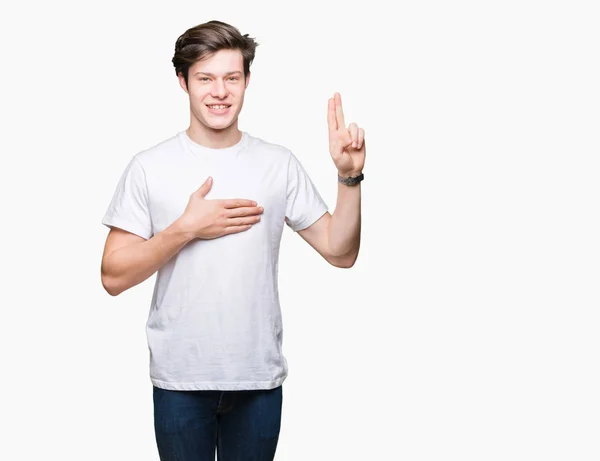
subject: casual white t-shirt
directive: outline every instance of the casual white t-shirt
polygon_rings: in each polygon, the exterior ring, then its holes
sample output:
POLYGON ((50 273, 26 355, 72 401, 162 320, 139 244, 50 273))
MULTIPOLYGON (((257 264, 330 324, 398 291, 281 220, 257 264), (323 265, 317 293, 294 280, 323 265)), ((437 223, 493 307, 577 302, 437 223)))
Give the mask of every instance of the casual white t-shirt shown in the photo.
POLYGON ((166 228, 184 212, 191 194, 211 175, 214 182, 205 199, 243 198, 256 201, 264 210, 259 221, 248 230, 213 239, 195 239, 185 246, 158 271, 146 327, 150 359, 150 378, 154 386, 175 390, 240 390, 271 389, 283 384, 288 372, 287 362, 282 353, 283 330, 278 291, 278 257, 284 222, 295 232, 310 226, 329 209, 296 156, 288 149, 242 132, 242 138, 235 146, 219 149, 207 148, 192 141, 184 129, 172 137, 133 156, 121 177, 109 206, 102 220, 103 225, 118 227, 147 239, 166 228))

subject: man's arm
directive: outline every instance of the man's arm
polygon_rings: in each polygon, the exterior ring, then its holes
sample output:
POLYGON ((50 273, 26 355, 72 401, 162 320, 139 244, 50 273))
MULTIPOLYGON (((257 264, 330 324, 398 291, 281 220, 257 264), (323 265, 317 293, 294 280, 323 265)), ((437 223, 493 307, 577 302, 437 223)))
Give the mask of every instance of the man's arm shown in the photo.
MULTIPOLYGON (((361 183, 353 185, 346 185, 338 181, 338 190, 336 207, 333 215, 327 213, 312 225, 298 233, 329 262, 338 267, 348 268, 353 266, 357 258, 360 244, 361 216, 361 183)), ((356 123, 351 123, 346 129, 340 94, 335 92, 334 97, 329 99, 327 117, 329 136, 329 150, 340 176, 346 178, 359 176, 362 172, 366 156, 365 133, 363 128, 359 128, 356 123)))
POLYGON ((102 285, 111 296, 115 296, 147 279, 157 271, 187 244, 192 238, 191 234, 182 229, 177 220, 172 225, 147 240, 142 237, 118 228, 111 228, 106 240, 101 266, 101 273, 102 285))
POLYGON ((338 182, 338 191, 336 207, 332 216, 329 211, 308 228, 298 231, 298 234, 331 264, 337 267, 348 268, 353 266, 358 256, 360 245, 361 217, 361 196, 360 183, 353 186, 348 186, 338 182))
POLYGON ((147 240, 143 237, 113 226, 107 237, 101 267, 101 277, 103 286, 108 293, 115 296, 147 279, 165 264, 188 243, 195 239, 214 239, 225 235, 246 231, 259 221, 264 210, 253 201, 248 199, 228 199, 208 200, 204 198, 212 186, 212 178, 209 177, 190 197, 184 213, 169 226, 147 240))

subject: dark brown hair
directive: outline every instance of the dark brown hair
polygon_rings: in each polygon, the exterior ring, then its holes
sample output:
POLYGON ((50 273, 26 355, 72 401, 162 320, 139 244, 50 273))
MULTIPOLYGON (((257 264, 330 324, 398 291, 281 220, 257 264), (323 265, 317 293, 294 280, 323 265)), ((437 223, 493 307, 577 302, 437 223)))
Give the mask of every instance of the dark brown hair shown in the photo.
POLYGON ((243 56, 244 76, 245 80, 250 70, 250 66, 255 56, 255 50, 258 44, 254 39, 249 37, 247 33, 243 36, 237 28, 221 21, 213 20, 193 27, 184 32, 177 40, 175 46, 175 53, 172 59, 176 74, 183 73, 187 88, 189 68, 196 62, 210 56, 221 49, 239 49, 243 56))

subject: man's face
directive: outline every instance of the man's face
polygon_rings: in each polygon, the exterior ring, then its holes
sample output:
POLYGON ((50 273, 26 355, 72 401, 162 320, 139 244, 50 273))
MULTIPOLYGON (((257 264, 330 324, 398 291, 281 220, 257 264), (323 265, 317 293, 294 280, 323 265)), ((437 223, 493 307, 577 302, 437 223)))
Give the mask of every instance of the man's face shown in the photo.
POLYGON ((179 74, 180 85, 189 95, 191 112, 199 122, 211 129, 220 130, 228 127, 235 122, 243 106, 244 94, 250 79, 250 73, 244 82, 243 65, 243 57, 240 50, 220 50, 207 58, 192 65, 189 70, 188 85, 187 90, 183 76, 179 74), (223 109, 215 106, 220 105, 230 106, 223 109))

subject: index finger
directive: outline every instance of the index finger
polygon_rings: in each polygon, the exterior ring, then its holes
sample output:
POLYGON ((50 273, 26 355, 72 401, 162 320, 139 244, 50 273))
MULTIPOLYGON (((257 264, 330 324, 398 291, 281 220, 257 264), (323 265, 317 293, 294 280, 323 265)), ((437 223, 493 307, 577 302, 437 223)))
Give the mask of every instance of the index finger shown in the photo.
POLYGON ((342 106, 341 97, 340 93, 335 93, 334 98, 335 96, 335 105, 336 113, 338 128, 345 128, 346 126, 345 124, 343 111, 342 106))
POLYGON ((225 199, 221 200, 221 205, 225 208, 232 209, 230 208, 245 207, 249 207, 256 206, 256 202, 253 201, 248 199, 234 198, 236 199, 225 199))
POLYGON ((335 131, 337 130, 337 126, 335 110, 335 102, 333 98, 328 99, 328 110, 327 117, 328 127, 330 132, 335 131))

